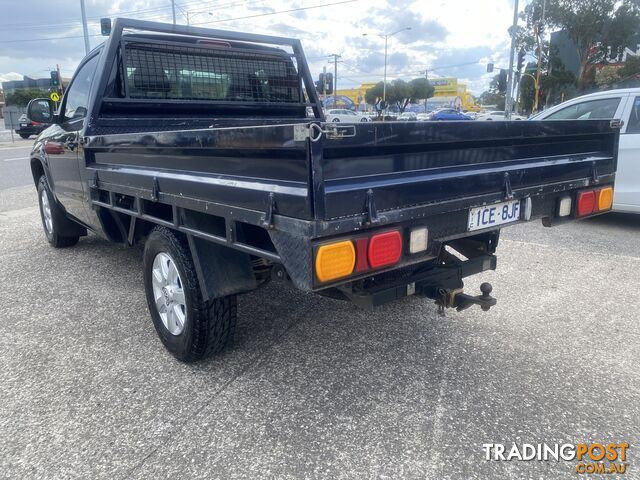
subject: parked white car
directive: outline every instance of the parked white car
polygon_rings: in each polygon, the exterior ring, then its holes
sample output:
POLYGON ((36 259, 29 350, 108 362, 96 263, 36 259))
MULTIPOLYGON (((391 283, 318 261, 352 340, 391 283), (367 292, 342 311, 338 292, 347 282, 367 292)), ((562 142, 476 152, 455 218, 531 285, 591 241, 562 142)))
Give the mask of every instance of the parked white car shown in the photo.
POLYGON ((613 211, 632 213, 640 213, 640 88, 631 88, 599 92, 575 98, 548 109, 532 117, 532 121, 546 120, 605 119, 620 119, 624 122, 620 136, 618 156, 618 162, 614 192, 613 211))
POLYGON ((404 112, 398 116, 398 120, 401 121, 416 121, 417 119, 417 114, 414 112, 404 112))
MULTIPOLYGON (((506 120, 504 116, 504 111, 490 111, 477 115, 474 119, 481 121, 504 121, 506 120)), ((511 120, 525 120, 526 118, 520 115, 512 114, 511 116, 511 120)))
POLYGON ((359 113, 346 109, 331 109, 326 112, 326 117, 327 121, 332 122, 348 122, 346 123, 365 122, 370 121, 370 118, 359 113))

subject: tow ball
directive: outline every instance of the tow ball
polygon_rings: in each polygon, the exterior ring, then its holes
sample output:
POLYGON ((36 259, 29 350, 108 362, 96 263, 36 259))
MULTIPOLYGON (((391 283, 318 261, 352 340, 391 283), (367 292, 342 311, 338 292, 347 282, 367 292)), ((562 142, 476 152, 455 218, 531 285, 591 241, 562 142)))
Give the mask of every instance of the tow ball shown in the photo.
POLYGON ((442 289, 439 292, 439 297, 436 301, 439 314, 444 315, 445 308, 456 308, 457 311, 462 311, 474 305, 479 305, 483 311, 488 311, 491 307, 496 305, 497 300, 490 295, 492 291, 492 285, 487 282, 480 284, 481 295, 474 296, 463 293, 463 289, 454 289, 456 290, 442 289))

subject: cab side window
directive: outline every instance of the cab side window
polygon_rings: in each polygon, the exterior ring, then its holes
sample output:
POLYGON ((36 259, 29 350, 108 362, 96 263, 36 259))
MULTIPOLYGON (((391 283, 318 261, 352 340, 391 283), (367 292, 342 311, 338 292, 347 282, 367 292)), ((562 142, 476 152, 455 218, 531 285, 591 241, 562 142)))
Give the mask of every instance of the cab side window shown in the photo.
POLYGON ((636 134, 640 133, 640 97, 635 97, 631 110, 626 131, 628 133, 636 134))
POLYGON ((94 76, 99 56, 96 55, 83 65, 74 78, 66 94, 64 116, 64 121, 73 121, 84 118, 87 113, 89 92, 94 76))

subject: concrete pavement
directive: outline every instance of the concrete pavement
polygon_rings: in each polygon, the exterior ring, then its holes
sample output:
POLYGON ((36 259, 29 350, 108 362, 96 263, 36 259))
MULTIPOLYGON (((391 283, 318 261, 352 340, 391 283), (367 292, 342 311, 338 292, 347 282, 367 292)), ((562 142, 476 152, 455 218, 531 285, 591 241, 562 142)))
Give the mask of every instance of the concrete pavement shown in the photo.
POLYGON ((492 281, 499 304, 489 312, 472 309, 439 317, 432 302, 415 297, 368 312, 345 303, 306 294, 275 284, 240 298, 238 330, 234 347, 223 355, 195 365, 180 364, 166 353, 156 336, 143 297, 140 248, 126 249, 90 236, 71 249, 53 250, 44 239, 32 187, 9 190, 6 210, 0 213, 0 275, 4 300, 0 338, 0 478, 238 478, 421 478, 430 479, 575 478, 575 462, 485 462, 482 443, 630 442, 628 479, 640 477, 640 376, 638 318, 640 303, 640 217, 618 215, 546 229, 538 223, 505 229, 498 251, 498 270, 468 280, 468 289, 474 293, 482 281, 492 281))

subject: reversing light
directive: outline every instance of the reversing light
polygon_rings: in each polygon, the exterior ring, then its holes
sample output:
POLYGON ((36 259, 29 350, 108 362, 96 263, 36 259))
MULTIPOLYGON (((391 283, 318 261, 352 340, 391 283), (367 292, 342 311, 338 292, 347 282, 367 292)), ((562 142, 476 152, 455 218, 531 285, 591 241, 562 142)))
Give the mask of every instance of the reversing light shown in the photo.
POLYGON ((597 192, 597 211, 603 211, 611 209, 613 201, 613 187, 605 187, 597 192))
POLYGON ((578 194, 577 205, 577 216, 584 216, 593 213, 596 205, 596 196, 594 191, 590 190, 588 191, 583 191, 578 194))
POLYGON ((409 249, 409 253, 413 254, 427 250, 428 240, 428 230, 426 227, 422 227, 411 230, 410 234, 409 249))
POLYGON ((369 264, 371 268, 378 268, 394 264, 398 262, 401 256, 402 250, 402 239, 399 231, 391 231, 372 236, 369 242, 368 255, 369 264))
POLYGON ((354 245, 352 241, 343 241, 339 242, 320 246, 317 251, 315 264, 316 274, 319 281, 325 282, 348 276, 353 272, 356 258, 354 245))
POLYGON ((561 217, 565 217, 571 215, 572 201, 571 197, 567 196, 566 197, 562 197, 559 201, 558 210, 558 216, 561 217))

